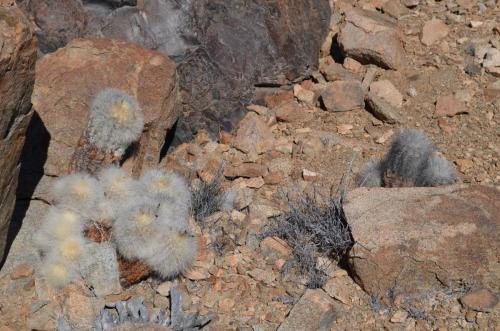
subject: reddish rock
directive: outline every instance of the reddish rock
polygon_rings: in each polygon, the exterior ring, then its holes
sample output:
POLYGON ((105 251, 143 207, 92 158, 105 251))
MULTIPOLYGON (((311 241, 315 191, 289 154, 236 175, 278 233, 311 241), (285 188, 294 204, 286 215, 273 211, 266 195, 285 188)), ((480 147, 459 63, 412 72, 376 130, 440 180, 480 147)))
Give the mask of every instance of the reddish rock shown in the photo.
POLYGON ((30 111, 31 106, 30 99, 34 82, 36 55, 37 57, 36 41, 28 21, 19 8, 11 1, 0 1, 0 144, 0 261, 3 257, 11 216, 14 209, 20 166, 19 162, 25 139, 25 134, 32 115, 30 111))
POLYGON ((25 0, 23 1, 17 1, 19 5, 32 20, 37 27, 36 34, 39 41, 39 47, 41 51, 45 53, 54 51, 61 47, 64 47, 67 43, 76 38, 83 36, 86 26, 85 10, 80 0, 53 0, 49 1, 41 0, 25 0))
POLYGON ((294 102, 289 102, 280 105, 279 107, 275 108, 275 113, 277 121, 288 122, 302 122, 310 120, 312 118, 312 114, 308 113, 305 108, 301 107, 298 103, 294 102))
POLYGON ((269 172, 268 175, 264 176, 264 180, 265 184, 270 185, 277 185, 282 183, 284 179, 283 174, 279 171, 272 171, 274 172, 269 172))
POLYGON ((315 181, 318 179, 318 174, 315 172, 305 169, 303 169, 302 172, 302 176, 305 181, 310 181, 308 182, 315 181))
POLYGON ((427 294, 460 286, 465 279, 488 288, 495 288, 500 281, 500 276, 494 269, 500 252, 497 244, 500 233, 500 191, 494 187, 457 185, 437 188, 385 188, 357 189, 351 192, 344 207, 347 219, 351 227, 353 237, 356 243, 350 252, 348 262, 358 284, 368 293, 389 302, 391 296, 400 295, 409 300, 423 297, 427 294))
POLYGON ((466 307, 476 311, 486 312, 490 312, 495 308, 499 301, 497 296, 487 289, 477 289, 470 292, 460 298, 460 302, 466 307))
POLYGON ((224 169, 224 176, 231 178, 242 177, 248 178, 265 176, 267 173, 267 168, 262 165, 255 163, 244 163, 237 165, 230 165, 224 169))
POLYGON ((467 109, 464 102, 457 99, 450 95, 451 96, 440 96, 437 98, 435 110, 435 115, 438 117, 442 117, 446 116, 451 117, 455 115, 460 114, 468 113, 467 109))
POLYGON ((261 154, 271 149, 274 137, 270 129, 264 121, 260 117, 260 116, 253 112, 249 112, 239 123, 232 145, 237 149, 245 153, 253 152, 259 154, 261 154))
POLYGON ((28 264, 21 264, 17 266, 16 266, 14 270, 10 273, 10 278, 13 280, 24 278, 31 276, 33 274, 34 270, 32 266, 28 264))
POLYGON ((320 63, 320 69, 321 73, 325 76, 326 80, 330 82, 341 80, 362 80, 359 76, 347 70, 340 64, 333 61, 333 59, 329 61, 322 59, 320 63))
POLYGON ((421 41, 424 45, 429 46, 440 40, 447 36, 449 32, 449 28, 445 23, 438 19, 434 19, 427 21, 424 25, 422 29, 421 37, 421 41))
POLYGON ((118 88, 136 98, 145 116, 145 129, 142 135, 135 154, 129 163, 135 173, 139 173, 143 167, 154 166, 159 162, 160 152, 163 146, 167 132, 177 119, 179 114, 177 77, 174 63, 164 55, 125 42, 103 39, 74 40, 67 46, 43 58, 37 63, 35 87, 32 98, 33 106, 39 114, 51 137, 45 169, 47 175, 60 175, 65 173, 79 139, 86 126, 92 100, 99 91, 109 87, 118 88))
POLYGON ((404 61, 404 51, 401 39, 401 34, 394 20, 384 15, 377 12, 352 8, 346 12, 345 24, 341 28, 338 38, 339 44, 344 54, 364 64, 375 64, 384 68, 393 69, 399 69, 402 65, 404 61))
POLYGON ((364 106, 364 95, 360 81, 337 81, 328 84, 324 91, 321 94, 322 101, 326 109, 330 111, 347 111, 365 107, 364 106))
POLYGON ((292 102, 294 99, 293 91, 289 90, 280 90, 266 97, 265 100, 266 106, 269 108, 274 108, 279 106, 284 103, 292 102))

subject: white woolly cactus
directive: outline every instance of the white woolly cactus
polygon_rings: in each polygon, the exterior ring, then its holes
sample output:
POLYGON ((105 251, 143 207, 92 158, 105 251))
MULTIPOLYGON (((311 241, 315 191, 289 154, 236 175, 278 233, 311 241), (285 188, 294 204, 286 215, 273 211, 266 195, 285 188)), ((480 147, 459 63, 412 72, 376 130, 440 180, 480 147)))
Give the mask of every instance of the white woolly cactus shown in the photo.
POLYGON ((52 192, 55 201, 58 205, 67 207, 75 210, 84 215, 89 216, 93 214, 98 203, 103 197, 103 191, 98 181, 90 175, 81 173, 76 173, 61 178, 54 184, 52 192))
POLYGON ((367 187, 382 186, 392 186, 391 180, 395 179, 396 183, 402 183, 406 186, 431 186, 448 185, 456 182, 457 178, 456 172, 452 164, 442 156, 438 155, 437 148, 428 138, 423 132, 414 129, 410 129, 402 132, 397 135, 384 159, 367 163, 358 178, 358 185, 367 187))
POLYGON ((92 104, 90 116, 88 125, 90 142, 99 148, 104 150, 123 153, 128 146, 133 142, 138 140, 142 132, 144 124, 144 116, 136 100, 127 94, 120 90, 110 88, 103 91, 97 95, 92 104))
POLYGON ((87 174, 77 173, 59 179, 55 184, 53 189, 56 205, 50 207, 39 233, 36 239, 45 254, 45 258, 43 271, 48 281, 57 286, 63 286, 75 278, 78 273, 78 262, 87 245, 83 233, 85 224, 96 222, 111 227, 112 239, 115 243, 118 251, 124 258, 131 260, 139 260, 147 264, 162 277, 169 277, 179 274, 192 264, 197 254, 197 240, 190 234, 188 223, 190 204, 190 191, 184 179, 175 173, 156 170, 149 170, 137 181, 119 167, 112 166, 99 171, 97 179, 87 174))
POLYGON ((174 231, 171 231, 164 234, 158 234, 156 239, 158 246, 150 256, 146 258, 146 262, 160 275, 165 278, 169 278, 177 275, 187 270, 196 259, 198 251, 198 246, 196 238, 187 234, 174 231))

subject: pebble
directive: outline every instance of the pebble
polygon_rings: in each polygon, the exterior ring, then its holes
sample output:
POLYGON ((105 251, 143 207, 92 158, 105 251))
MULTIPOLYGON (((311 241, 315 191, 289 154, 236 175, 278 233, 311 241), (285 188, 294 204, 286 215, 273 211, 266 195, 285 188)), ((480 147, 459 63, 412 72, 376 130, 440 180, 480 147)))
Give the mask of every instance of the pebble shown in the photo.
POLYGON ((28 264, 23 263, 15 267, 14 269, 10 274, 10 278, 13 280, 24 278, 31 276, 34 272, 34 270, 32 266, 28 264))

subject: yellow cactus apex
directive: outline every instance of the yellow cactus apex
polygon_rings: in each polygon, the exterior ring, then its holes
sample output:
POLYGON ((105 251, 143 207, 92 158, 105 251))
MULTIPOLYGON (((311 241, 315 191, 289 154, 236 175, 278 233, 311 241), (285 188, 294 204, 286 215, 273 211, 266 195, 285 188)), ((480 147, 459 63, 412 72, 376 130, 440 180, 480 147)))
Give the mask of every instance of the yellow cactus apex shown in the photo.
POLYGON ((77 259, 81 256, 82 250, 82 243, 78 240, 73 238, 69 238, 61 242, 60 245, 59 250, 60 248, 61 255, 68 259, 73 261, 77 259))

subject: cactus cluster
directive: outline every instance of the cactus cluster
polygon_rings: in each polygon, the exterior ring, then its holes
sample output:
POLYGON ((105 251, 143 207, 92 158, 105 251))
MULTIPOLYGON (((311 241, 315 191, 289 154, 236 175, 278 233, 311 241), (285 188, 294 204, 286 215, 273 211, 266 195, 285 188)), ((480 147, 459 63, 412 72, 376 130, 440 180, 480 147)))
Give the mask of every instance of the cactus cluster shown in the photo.
POLYGON ((372 160, 367 163, 358 178, 358 185, 366 187, 393 186, 433 186, 448 185, 456 182, 457 178, 456 171, 451 163, 438 153, 437 148, 428 138, 424 133, 415 129, 408 129, 398 134, 394 140, 386 156, 381 160, 372 160))
POLYGON ((197 253, 197 240, 189 230, 188 222, 190 201, 190 193, 186 182, 176 173, 157 170, 148 170, 138 179, 131 178, 122 168, 112 166, 102 170, 95 178, 87 174, 73 174, 59 179, 53 187, 54 205, 49 210, 37 239, 46 256, 45 271, 46 279, 56 286, 64 285, 72 280, 77 273, 78 267, 78 260, 85 248, 86 242, 83 232, 85 225, 94 222, 104 223, 112 228, 112 239, 121 255, 130 260, 141 260, 147 264, 162 277, 172 277, 185 270, 195 260, 197 253))
MULTIPOLYGON (((158 170, 148 170, 138 179, 133 178, 118 166, 113 165, 100 169, 95 176, 80 171, 58 179, 53 187, 54 205, 50 208, 36 239, 45 256, 43 271, 48 281, 56 286, 62 286, 74 279, 78 274, 78 263, 87 243, 84 234, 84 228, 94 222, 111 228, 112 238, 120 254, 130 260, 140 260, 148 265, 161 276, 168 277, 174 276, 183 271, 193 262, 197 254, 197 241, 189 231, 188 223, 191 194, 184 179, 175 173, 158 170)), ((142 132, 144 117, 136 101, 125 93, 116 89, 107 89, 97 95, 92 104, 90 116, 85 135, 91 144, 102 150, 121 156, 131 143, 138 140, 142 132)))

